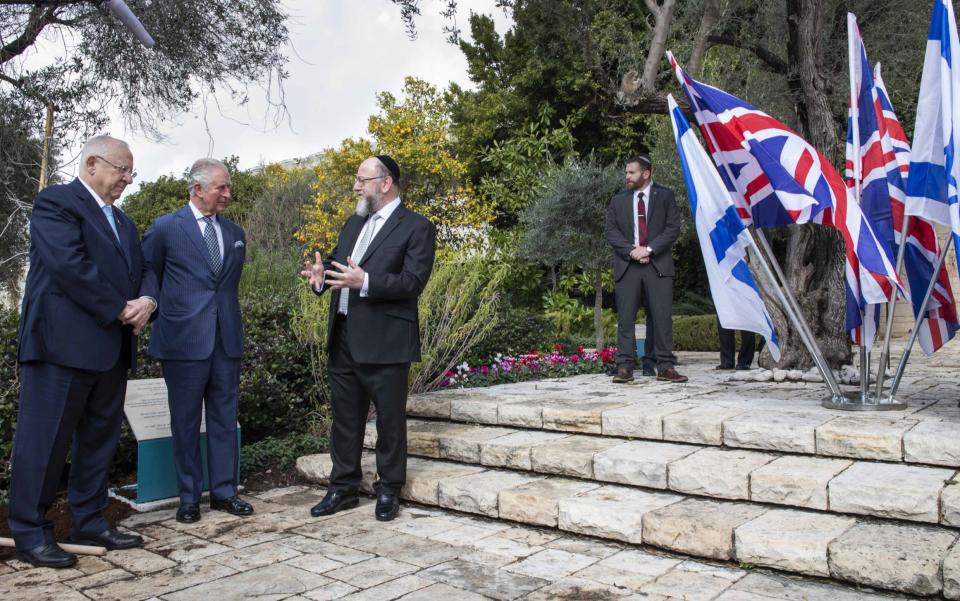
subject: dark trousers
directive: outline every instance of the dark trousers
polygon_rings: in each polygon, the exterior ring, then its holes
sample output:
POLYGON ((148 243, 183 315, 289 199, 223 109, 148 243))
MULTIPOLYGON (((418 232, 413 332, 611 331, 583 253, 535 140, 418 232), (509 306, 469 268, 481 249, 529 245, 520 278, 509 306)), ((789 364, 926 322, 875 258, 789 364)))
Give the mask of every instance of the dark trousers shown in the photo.
POLYGON ((207 468, 209 476, 211 498, 222 499, 237 495, 238 450, 237 437, 238 394, 240 375, 240 359, 227 357, 218 332, 217 339, 213 353, 209 358, 197 361, 162 360, 163 376, 167 386, 174 448, 174 460, 181 503, 196 504, 200 502, 204 483, 200 446, 200 431, 202 408, 205 412, 207 447, 207 468))
POLYGON ((641 302, 641 296, 645 294, 648 319, 647 339, 653 343, 645 347, 645 355, 650 355, 648 348, 652 347, 652 356, 645 357, 644 366, 654 362, 658 370, 666 369, 674 366, 675 361, 672 350, 672 277, 660 277, 653 266, 631 262, 620 281, 615 282, 615 294, 618 318, 617 339, 617 356, 616 360, 618 367, 634 368, 636 361, 636 346, 635 325, 637 312, 641 302))
POLYGON ((68 489, 68 496, 73 522, 73 534, 79 537, 92 538, 110 527, 101 514, 108 504, 107 490, 109 474, 119 436, 126 387, 128 360, 124 352, 113 369, 103 372, 80 370, 42 362, 23 363, 20 368, 21 386, 17 425, 13 451, 9 509, 9 526, 18 549, 29 549, 54 542, 53 526, 45 516, 54 500, 67 455, 72 443, 72 461, 68 489))
POLYGON ((347 342, 349 317, 336 317, 333 342, 328 361, 328 377, 332 394, 331 456, 333 465, 330 480, 330 490, 356 490, 362 483, 361 459, 366 421, 371 400, 377 411, 376 424, 378 435, 376 450, 378 481, 374 484, 377 492, 399 493, 406 480, 407 443, 406 410, 409 363, 391 364, 367 364, 354 361, 347 342))
POLYGON ((736 363, 734 359, 734 352, 736 344, 735 336, 736 330, 725 329, 721 327, 718 319, 718 334, 720 345, 720 366, 725 368, 742 367, 751 367, 754 358, 756 342, 754 333, 747 331, 741 331, 741 343, 736 363))

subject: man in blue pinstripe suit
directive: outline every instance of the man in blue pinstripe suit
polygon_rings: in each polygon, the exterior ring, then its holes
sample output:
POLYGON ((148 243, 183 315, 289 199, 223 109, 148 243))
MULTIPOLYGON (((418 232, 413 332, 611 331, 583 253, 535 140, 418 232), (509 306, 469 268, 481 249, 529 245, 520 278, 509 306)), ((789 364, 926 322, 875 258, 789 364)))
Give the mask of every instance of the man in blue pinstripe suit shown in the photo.
POLYGON ((250 515, 253 507, 237 496, 238 452, 236 438, 239 384, 243 337, 238 288, 245 257, 245 233, 241 227, 220 215, 230 203, 231 181, 228 169, 222 162, 212 159, 200 159, 194 163, 189 173, 190 202, 184 208, 158 218, 145 233, 143 245, 147 266, 156 274, 160 287, 158 305, 148 353, 161 361, 168 393, 180 503, 176 519, 189 524, 200 519, 199 505, 203 487, 203 473, 199 443, 201 407, 205 408, 211 508, 237 515, 250 515))

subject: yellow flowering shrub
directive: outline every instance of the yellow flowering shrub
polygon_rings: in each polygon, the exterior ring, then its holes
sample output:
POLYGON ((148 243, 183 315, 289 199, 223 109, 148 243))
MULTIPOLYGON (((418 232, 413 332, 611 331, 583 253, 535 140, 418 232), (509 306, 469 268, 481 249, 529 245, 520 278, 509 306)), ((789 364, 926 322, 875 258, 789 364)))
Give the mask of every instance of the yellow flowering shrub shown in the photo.
POLYGON ((438 227, 438 243, 441 247, 458 248, 476 242, 493 216, 492 208, 482 201, 468 180, 468 166, 456 156, 450 134, 449 106, 437 88, 419 79, 407 77, 400 100, 385 91, 377 96, 379 113, 369 118, 368 129, 372 141, 362 138, 344 140, 339 148, 326 150, 316 168, 318 181, 314 200, 305 210, 306 224, 298 235, 308 248, 329 252, 335 244, 339 229, 355 208, 356 197, 352 189, 356 169, 365 158, 378 154, 390 154, 401 168, 401 198, 407 207, 429 218, 438 227))

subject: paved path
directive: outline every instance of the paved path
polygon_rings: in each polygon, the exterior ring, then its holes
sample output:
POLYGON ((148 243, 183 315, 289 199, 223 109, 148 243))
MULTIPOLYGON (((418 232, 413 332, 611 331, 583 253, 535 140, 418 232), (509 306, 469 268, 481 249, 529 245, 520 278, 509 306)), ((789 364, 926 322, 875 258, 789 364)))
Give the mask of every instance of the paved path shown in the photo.
POLYGON ((372 500, 366 498, 357 509, 320 519, 309 518, 308 511, 323 491, 305 487, 290 487, 248 497, 258 510, 253 518, 240 518, 217 512, 204 512, 202 521, 189 525, 176 523, 171 509, 131 516, 123 524, 146 537, 146 549, 108 553, 104 558, 84 557, 74 570, 32 569, 17 560, 0 566, 0 599, 7 601, 139 600, 220 601, 239 599, 448 601, 484 599, 569 600, 614 599, 752 601, 790 600, 835 601, 905 599, 841 587, 819 581, 651 553, 636 547, 405 504, 397 520, 383 525, 373 518, 372 500))

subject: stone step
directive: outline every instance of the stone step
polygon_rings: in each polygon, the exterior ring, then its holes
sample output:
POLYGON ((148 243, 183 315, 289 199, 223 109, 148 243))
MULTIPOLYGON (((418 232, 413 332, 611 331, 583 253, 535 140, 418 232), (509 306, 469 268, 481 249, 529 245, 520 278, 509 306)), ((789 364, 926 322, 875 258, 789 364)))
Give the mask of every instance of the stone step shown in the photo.
MULTIPOLYGON (((704 499, 670 492, 644 490, 627 486, 416 457, 408 458, 407 482, 401 494, 408 501, 624 542, 655 547, 702 558, 738 562, 741 566, 760 565, 792 573, 822 577, 916 595, 943 595, 949 599, 960 599, 960 546, 956 545, 958 533, 945 528, 894 522, 878 523, 869 519, 731 500, 704 499)), ((327 483, 331 465, 328 454, 300 457, 297 469, 312 482, 327 483)), ((364 486, 369 492, 376 473, 374 454, 366 453, 363 460, 364 486)))
MULTIPOLYGON (((408 421, 408 453, 417 456, 544 475, 558 475, 593 482, 618 484, 702 497, 770 504, 842 514, 852 514, 960 527, 960 480, 955 470, 937 467, 784 454, 773 452, 608 437, 412 419, 408 421)), ((364 445, 369 449, 376 447, 376 424, 368 422, 364 445)))
POLYGON ((731 382, 707 372, 698 375, 698 383, 678 385, 643 379, 632 385, 614 385, 606 375, 586 375, 555 381, 528 382, 471 389, 453 389, 411 396, 408 403, 409 416, 487 425, 767 451, 827 457, 905 463, 960 468, 960 410, 955 399, 938 399, 939 394, 918 392, 911 395, 908 410, 896 412, 848 412, 825 409, 820 404, 824 394, 822 385, 795 383, 771 383, 731 382))

